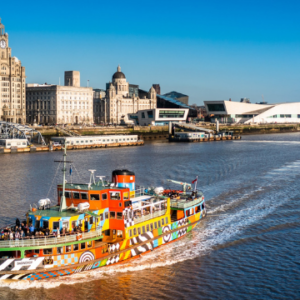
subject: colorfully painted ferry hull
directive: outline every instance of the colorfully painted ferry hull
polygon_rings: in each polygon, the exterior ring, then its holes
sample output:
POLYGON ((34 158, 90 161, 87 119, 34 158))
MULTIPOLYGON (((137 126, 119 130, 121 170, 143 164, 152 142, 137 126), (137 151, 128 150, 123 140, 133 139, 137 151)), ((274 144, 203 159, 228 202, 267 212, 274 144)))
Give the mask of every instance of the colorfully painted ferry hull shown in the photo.
MULTIPOLYGON (((0 280, 8 279, 17 280, 38 280, 73 274, 85 271, 94 270, 101 267, 113 265, 130 259, 137 258, 141 255, 153 250, 161 246, 177 240, 178 239, 184 236, 194 228, 205 215, 205 210, 184 219, 166 225, 152 231, 147 232, 134 238, 124 240, 124 241, 110 245, 109 250, 109 254, 101 258, 95 259, 96 255, 96 248, 82 252, 57 256, 52 256, 53 261, 53 265, 49 265, 49 268, 39 269, 32 269, 32 263, 31 265, 32 273, 31 270, 15 271, 6 272, 1 270, 5 268, 4 264, 14 264, 14 261, 17 260, 20 265, 22 264, 26 265, 26 261, 30 260, 31 258, 20 259, 8 259, 0 266, 0 280)), ((45 258, 44 257, 35 259, 37 267, 41 262, 37 261, 45 258)))

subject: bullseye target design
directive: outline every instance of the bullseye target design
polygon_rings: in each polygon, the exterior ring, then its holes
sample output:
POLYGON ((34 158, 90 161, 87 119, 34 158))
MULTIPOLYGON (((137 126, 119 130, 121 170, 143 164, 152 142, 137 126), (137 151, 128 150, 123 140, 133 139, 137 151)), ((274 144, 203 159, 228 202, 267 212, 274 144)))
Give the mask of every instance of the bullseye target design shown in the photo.
POLYGON ((93 253, 89 251, 84 252, 80 257, 79 262, 80 263, 81 263, 89 261, 96 259, 95 258, 93 253))
MULTIPOLYGON (((170 242, 171 240, 172 235, 170 234, 168 234, 164 236, 163 235, 163 239, 164 243, 170 242)), ((166 233, 171 230, 169 225, 168 225, 164 227, 163 228, 163 234, 166 233)))

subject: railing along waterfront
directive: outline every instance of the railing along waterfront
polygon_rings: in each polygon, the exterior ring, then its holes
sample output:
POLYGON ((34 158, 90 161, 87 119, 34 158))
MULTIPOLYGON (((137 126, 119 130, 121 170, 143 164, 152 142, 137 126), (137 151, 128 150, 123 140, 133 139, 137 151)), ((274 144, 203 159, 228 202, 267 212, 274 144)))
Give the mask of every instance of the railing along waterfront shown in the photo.
POLYGON ((203 199, 202 197, 194 200, 190 200, 180 199, 171 199, 171 207, 182 208, 187 208, 197 204, 203 201, 203 199))
POLYGON ((26 239, 14 240, 8 240, 0 241, 0 248, 26 247, 45 246, 50 245, 61 244, 75 241, 80 240, 83 240, 96 237, 102 235, 102 229, 98 229, 93 231, 80 233, 79 235, 81 235, 80 239, 79 238, 78 234, 74 234, 57 237, 48 237, 36 238, 32 239, 30 238, 26 239))
POLYGON ((134 219, 134 223, 137 224, 151 219, 154 218, 164 215, 166 213, 167 209, 165 209, 163 210, 157 211, 151 214, 152 213, 146 214, 148 215, 143 215, 139 217, 135 216, 134 219))

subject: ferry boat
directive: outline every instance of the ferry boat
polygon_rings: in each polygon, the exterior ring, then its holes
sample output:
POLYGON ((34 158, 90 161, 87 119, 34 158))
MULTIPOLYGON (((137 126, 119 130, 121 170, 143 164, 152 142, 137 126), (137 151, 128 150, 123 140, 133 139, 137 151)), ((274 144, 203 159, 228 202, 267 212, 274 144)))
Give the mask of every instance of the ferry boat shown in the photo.
POLYGON ((112 181, 105 180, 104 176, 94 176, 95 170, 91 170, 90 182, 86 184, 67 183, 65 179, 66 173, 66 148, 65 146, 63 164, 63 182, 57 186, 58 197, 56 205, 52 205, 50 199, 42 199, 38 201, 37 207, 32 206, 26 214, 26 220, 21 221, 17 219, 16 226, 8 226, 1 229, 0 250, 0 280, 38 280, 67 275, 91 270, 123 262, 140 256, 179 239, 184 236, 194 228, 206 214, 205 202, 203 194, 200 190, 193 189, 191 184, 183 182, 174 182, 183 185, 183 190, 166 190, 161 187, 155 188, 135 188, 135 174, 127 170, 113 170, 112 175, 112 181), (28 236, 20 236, 17 226, 29 231, 28 236))

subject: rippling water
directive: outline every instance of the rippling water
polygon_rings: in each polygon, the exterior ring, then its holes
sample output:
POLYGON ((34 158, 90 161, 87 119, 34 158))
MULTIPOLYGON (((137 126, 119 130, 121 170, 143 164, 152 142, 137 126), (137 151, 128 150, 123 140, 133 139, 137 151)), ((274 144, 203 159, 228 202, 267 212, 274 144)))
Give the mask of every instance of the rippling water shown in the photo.
MULTIPOLYGON (((291 134, 246 136, 240 141, 233 141, 189 144, 171 144, 164 142, 147 143, 144 147, 138 147, 68 152, 68 159, 73 160, 77 171, 73 176, 73 181, 89 182, 89 169, 97 169, 97 175, 110 175, 112 170, 118 168, 128 168, 136 173, 137 184, 148 186, 170 186, 165 179, 185 180, 189 182, 199 175, 198 186, 202 188, 206 197, 209 215, 196 229, 180 240, 133 261, 80 274, 45 281, 31 282, 0 281, 0 299, 109 299, 291 299, 300 299, 300 241, 300 193, 299 189, 300 169, 300 133, 291 134)), ((25 213, 31 203, 35 203, 41 198, 48 196, 54 200, 54 188, 61 177, 60 167, 52 161, 61 158, 61 152, 46 153, 0 155, 0 218, 0 226, 25 213)))

